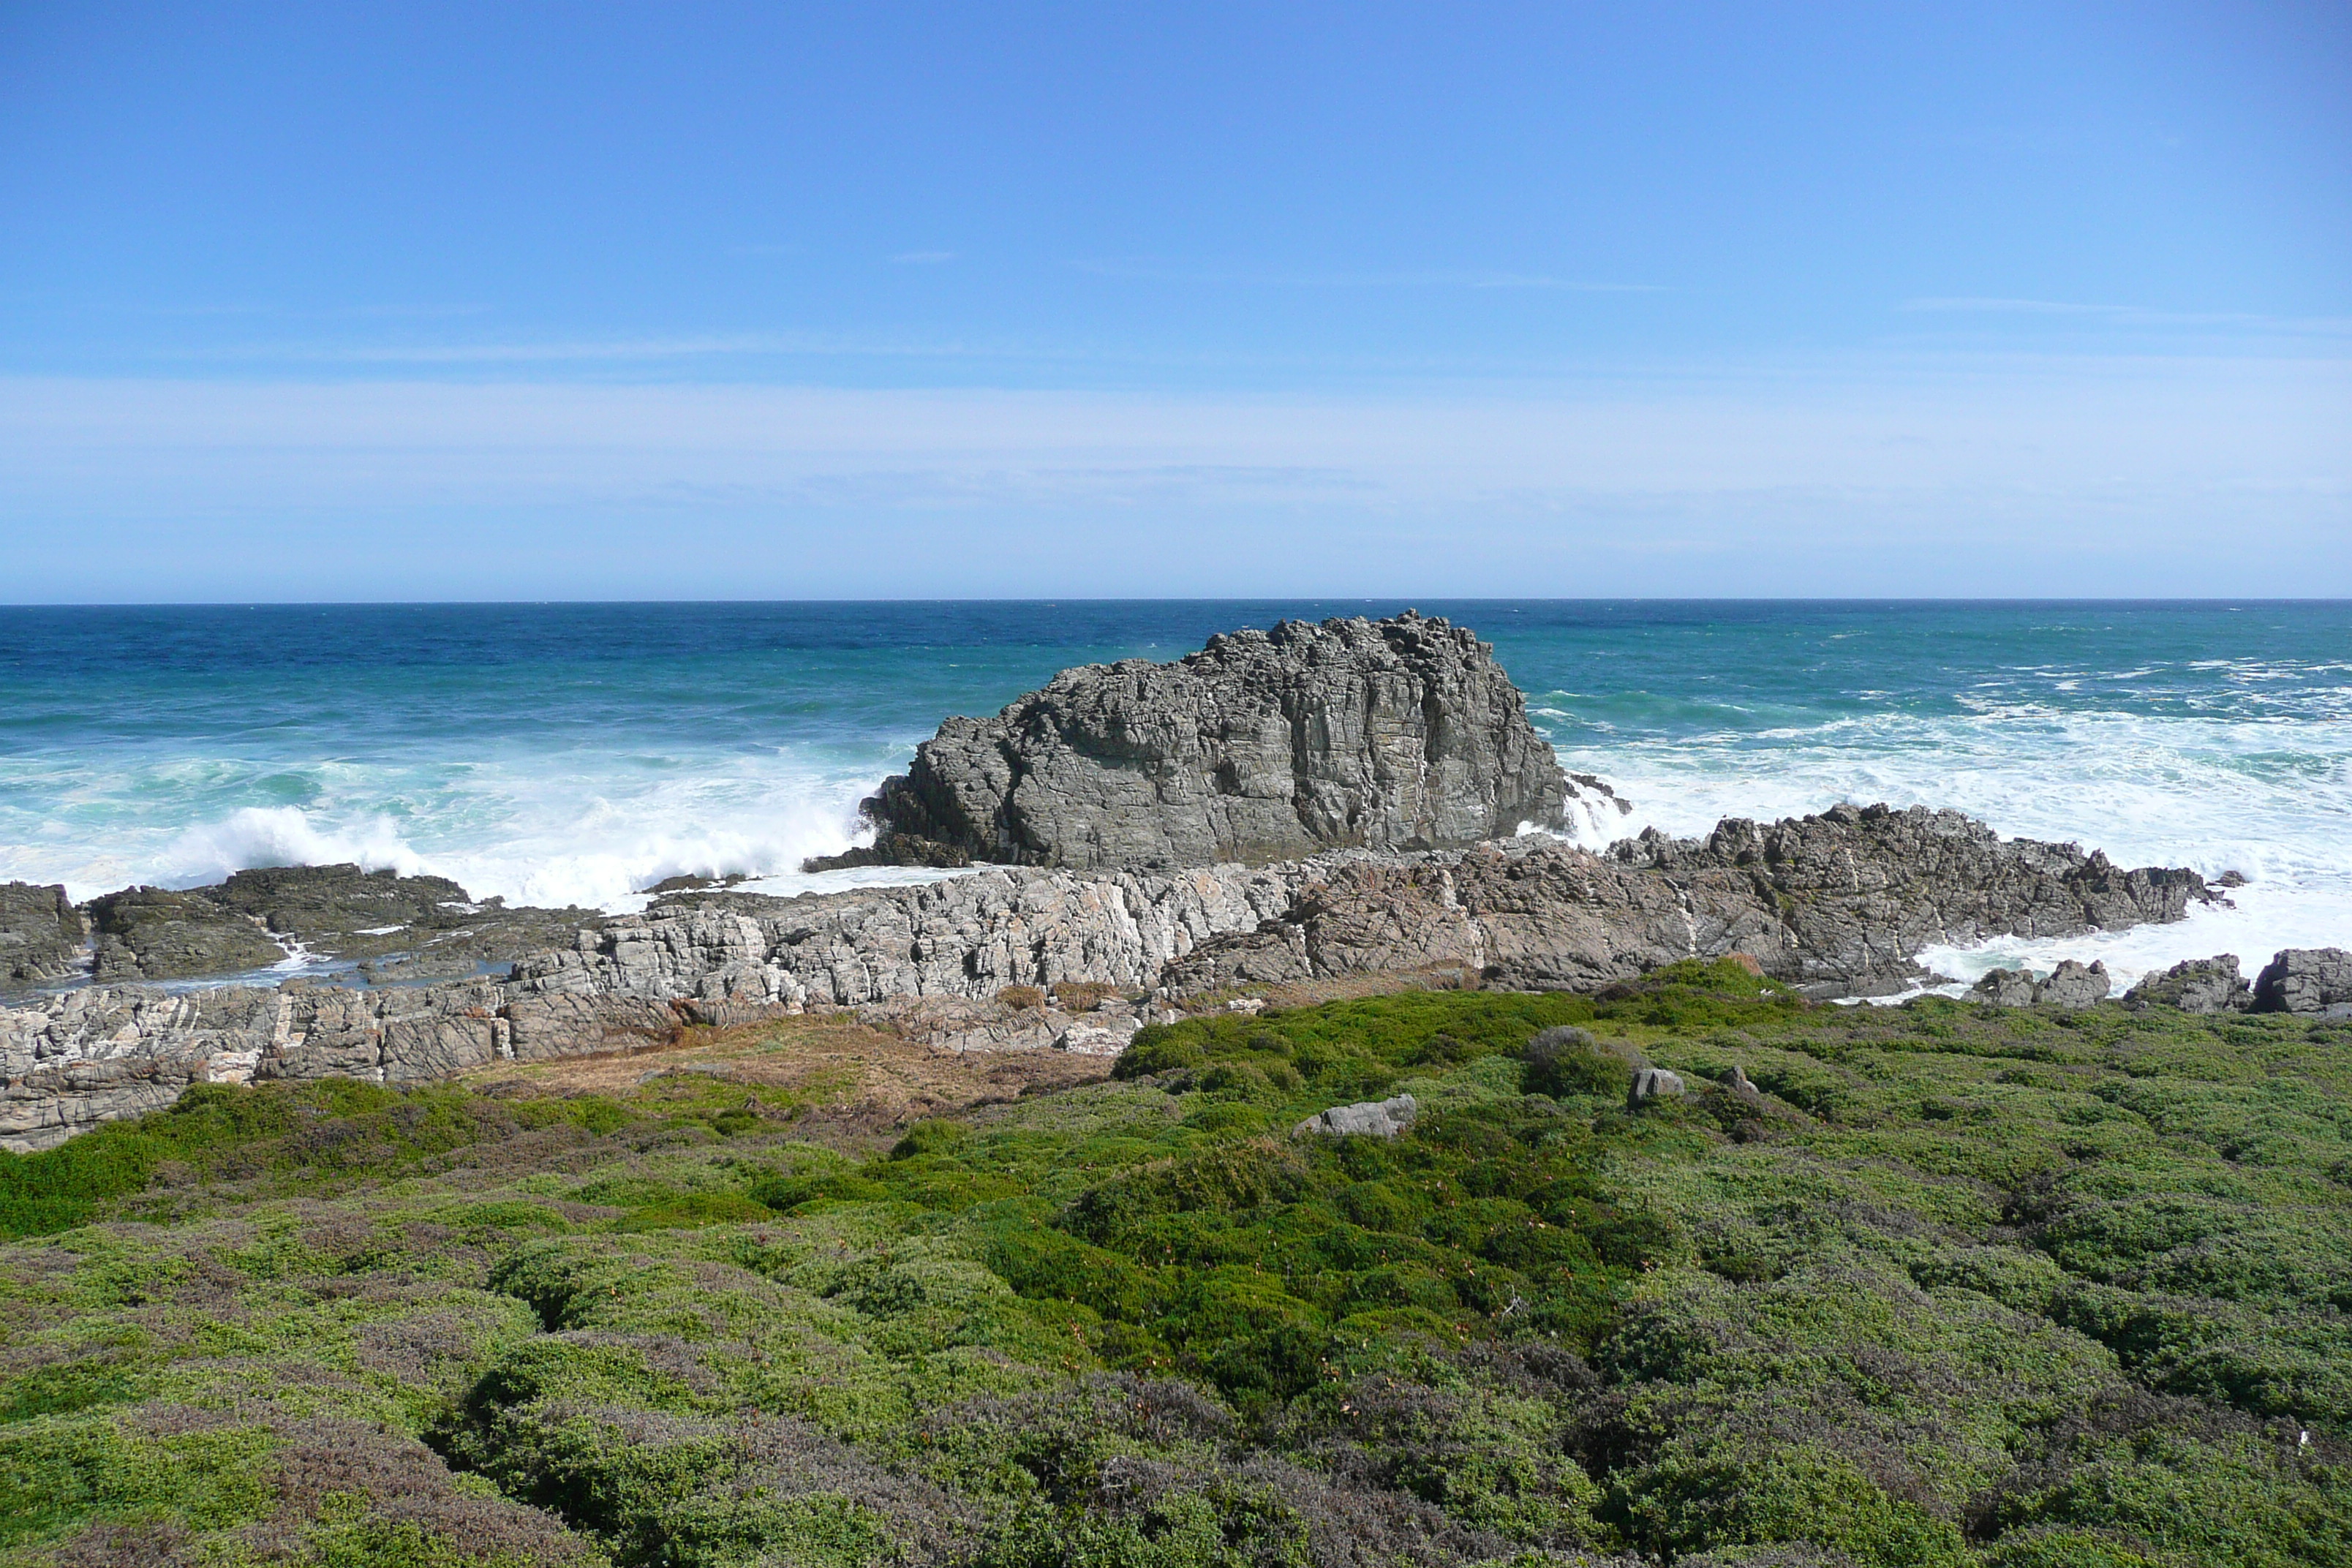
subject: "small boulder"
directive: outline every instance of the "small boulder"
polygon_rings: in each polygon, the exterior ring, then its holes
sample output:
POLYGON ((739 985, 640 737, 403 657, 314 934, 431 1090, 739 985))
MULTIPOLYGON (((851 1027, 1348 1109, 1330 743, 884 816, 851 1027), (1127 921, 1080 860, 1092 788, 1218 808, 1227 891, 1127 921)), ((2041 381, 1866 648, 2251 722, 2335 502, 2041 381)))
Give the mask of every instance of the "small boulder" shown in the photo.
POLYGON ((1750 1106, 1760 1106, 1763 1100, 1762 1093, 1738 1065, 1734 1064, 1720 1080, 1723 1088, 1739 1100, 1750 1106))
POLYGON ((1330 1108, 1298 1123, 1293 1131, 1294 1138, 1318 1135, 1396 1137, 1412 1126, 1419 1114, 1417 1102, 1410 1093, 1377 1102, 1363 1102, 1330 1108))
POLYGON ((2241 973, 2239 958, 2234 954, 2222 954, 2209 958, 2184 961, 2159 973, 2149 974, 2125 993, 2125 1005, 2138 1010, 2154 1005, 2168 1005, 2189 1014, 2207 1015, 2246 1010, 2252 1005, 2252 993, 2241 973))
POLYGON ((2020 969, 1996 969, 1982 976, 1970 990, 1976 999, 2004 1006, 2049 1005, 2072 1008, 2085 1006, 2105 999, 2112 989, 2112 982, 2102 962, 2085 965, 2074 960, 2065 960, 2045 979, 2036 983, 2029 972, 2020 969))
POLYGON ((2034 999, 2035 984, 2031 974, 2021 969, 1994 969, 1980 978, 1971 989, 1971 995, 1979 1000, 2004 1006, 2029 1006, 2034 999))
POLYGON ((2253 1011, 2352 1017, 2352 950, 2327 948, 2281 950, 2258 975, 2253 987, 2253 1011))
POLYGON ((2038 1005, 2076 1008, 2091 1005, 2107 998, 2112 990, 2112 981, 2102 962, 2085 965, 2073 960, 2063 961, 2051 976, 2035 985, 2032 999, 2038 1005))
POLYGON ((1686 1083, 1680 1076, 1667 1069, 1645 1066, 1634 1072, 1627 1099, 1629 1110, 1656 1099, 1681 1097, 1687 1092, 1686 1083))

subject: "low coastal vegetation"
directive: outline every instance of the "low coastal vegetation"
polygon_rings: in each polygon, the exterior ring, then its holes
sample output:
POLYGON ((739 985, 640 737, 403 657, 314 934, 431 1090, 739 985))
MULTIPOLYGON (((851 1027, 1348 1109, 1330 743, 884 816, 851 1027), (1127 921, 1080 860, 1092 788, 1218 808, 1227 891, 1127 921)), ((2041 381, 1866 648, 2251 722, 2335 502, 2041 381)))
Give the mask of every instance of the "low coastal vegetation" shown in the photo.
POLYGON ((2002 1008, 1930 998, 1891 1008, 1814 1005, 1730 963, 1678 965, 1594 996, 1438 990, 1212 1016, 1144 1030, 1108 1078, 883 1129, 715 1074, 623 1075, 599 1093, 519 1075, 403 1089, 350 1081, 193 1090, 173 1108, 0 1166, 0 1563, 970 1565, 987 1568, 1423 1563, 2277 1566, 2352 1563, 2352 1019, 2002 1008), (1298 1121, 1333 1105, 1410 1094, 1418 1116, 1401 1137, 1293 1137, 1298 1121), (1643 1064, 1677 1073, 1691 1092, 1628 1105, 1643 1064))

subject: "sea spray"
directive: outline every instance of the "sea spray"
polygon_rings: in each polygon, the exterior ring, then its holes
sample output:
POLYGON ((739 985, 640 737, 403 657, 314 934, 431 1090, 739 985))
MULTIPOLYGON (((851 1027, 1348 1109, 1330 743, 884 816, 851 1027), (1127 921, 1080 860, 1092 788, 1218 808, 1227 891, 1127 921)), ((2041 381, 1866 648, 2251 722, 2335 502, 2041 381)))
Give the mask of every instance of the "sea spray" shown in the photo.
MULTIPOLYGON (((249 864, 340 861, 443 875, 509 902, 630 909, 650 883, 678 873, 764 876, 774 891, 801 889, 800 860, 846 847, 861 830, 855 805, 949 713, 989 713, 1066 665, 1126 657, 1178 658, 1215 631, 1293 615, 1391 614, 1400 603, 1087 605, 371 606, 0 612, 0 878, 63 882, 79 899, 136 882, 194 886, 249 864)), ((2352 944, 2352 605, 1452 604, 1421 603, 1488 636, 1567 767, 1607 778, 1635 809, 1581 812, 1569 826, 1591 847, 1647 827, 1703 835, 1724 815, 1769 819, 1849 801, 1958 807, 2010 835, 2080 841, 2125 864, 2175 864, 2249 877, 2232 901, 2175 926, 1928 954, 1963 980, 1992 963, 2101 957, 2120 980, 2178 959, 2231 950, 2255 965, 2281 945, 2352 944)))

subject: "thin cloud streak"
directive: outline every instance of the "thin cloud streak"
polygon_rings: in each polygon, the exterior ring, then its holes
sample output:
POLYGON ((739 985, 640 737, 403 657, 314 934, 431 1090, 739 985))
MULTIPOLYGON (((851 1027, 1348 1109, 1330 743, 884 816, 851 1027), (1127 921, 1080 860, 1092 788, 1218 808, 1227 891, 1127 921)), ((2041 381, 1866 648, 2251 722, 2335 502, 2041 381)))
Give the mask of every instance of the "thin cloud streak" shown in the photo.
POLYGON ((1765 366, 1748 374, 1399 397, 799 387, 682 383, 0 379, 0 537, 10 541, 6 598, 466 596, 493 579, 559 596, 942 596, 1055 593, 1212 595, 1264 591, 1730 595, 2352 593, 2352 361, 2025 358, 1900 368, 1765 366), (92 560, 92 530, 125 545, 92 560))
POLYGON ((1916 298, 1903 302, 1899 309, 1914 313, 2001 314, 2095 319, 2124 325, 2228 328, 2273 333, 2334 336, 2352 334, 2352 317, 2291 318, 2249 312, 2167 310, 2132 305, 2061 301, 1995 297, 1916 298))
POLYGON ((1343 273, 1295 272, 1185 268, 1144 261, 1075 259, 1064 264, 1089 275, 1118 279, 1269 288, 1327 289, 1534 289, 1600 294, 1653 294, 1671 291, 1664 285, 1570 279, 1548 275, 1494 270, 1451 270, 1343 273))

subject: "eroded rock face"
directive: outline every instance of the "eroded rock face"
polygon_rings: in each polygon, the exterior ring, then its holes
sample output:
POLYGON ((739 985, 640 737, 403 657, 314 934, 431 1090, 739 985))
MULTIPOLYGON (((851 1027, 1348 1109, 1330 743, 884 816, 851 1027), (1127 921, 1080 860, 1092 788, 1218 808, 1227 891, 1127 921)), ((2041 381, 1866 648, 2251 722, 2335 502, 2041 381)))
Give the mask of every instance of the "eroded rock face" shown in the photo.
POLYGON ((288 954, 257 919, 230 910, 197 892, 134 888, 92 900, 87 910, 95 938, 94 977, 100 982, 177 979, 226 975, 265 968, 281 962, 288 954))
POLYGON ((2035 987, 2035 1001, 2040 1004, 2072 1008, 2089 1006, 2105 999, 2112 992, 2113 983, 2101 961, 2086 965, 2074 960, 2062 961, 2052 974, 2035 987))
POLYGON ((2002 1006, 2021 1007, 2032 1005, 2035 999, 2036 983, 2030 973, 2021 969, 2000 968, 1988 972, 1971 988, 1970 994, 1979 1001, 2002 1006))
POLYGON ((30 984, 64 977, 71 973, 80 962, 84 935, 84 922, 61 887, 8 882, 0 884, 0 984, 30 984))
POLYGON ((2001 935, 2048 936, 2179 919, 2190 901, 2211 896, 2193 871, 2118 868, 2074 846, 2001 839, 1959 813, 1845 807, 1765 826, 1728 818, 1706 840, 1674 840, 1651 833, 1597 855, 1553 842, 1525 840, 1442 856, 1325 858, 1280 919, 1250 932, 1204 944, 1171 965, 1163 982, 1182 994, 1254 984, 1288 984, 1369 971, 1463 970, 1510 989, 1591 989, 1682 958, 1746 955, 1767 975, 1832 994, 1900 990, 1927 977, 1910 956, 1930 942, 1967 943, 2001 935))
POLYGON ((2253 988, 2254 1010, 2330 1016, 2352 1016, 2352 952, 2342 948, 2282 949, 2258 976, 2253 988))
POLYGON ((950 719, 919 750, 909 773, 888 780, 866 807, 881 830, 877 850, 929 864, 961 854, 973 860, 1087 868, 1175 867, 1280 862, 1345 846, 1406 848, 1453 847, 1558 822, 1574 786, 1526 717, 1522 696, 1471 631, 1410 612, 1388 620, 1294 621, 1213 637, 1203 650, 1171 665, 1135 660, 1069 669, 991 719, 950 719))
MULTIPOLYGON (((1592 989, 1680 959, 1746 955, 1760 973, 1811 984, 1850 987, 1917 977, 1908 955, 1926 941, 2076 933, 2095 924, 2176 919, 2204 885, 2189 872, 2120 871, 2073 847, 1999 840, 1964 817, 1872 807, 1776 824, 1726 823, 1707 840, 1643 839, 1601 856, 1535 837, 1454 851, 1382 855, 1355 849, 1266 868, 1225 865, 1160 874, 997 866, 938 883, 783 900, 730 891, 688 894, 576 929, 565 945, 516 962, 511 976, 374 991, 321 985, 214 991, 179 997, 110 984, 0 1012, 0 1148, 42 1148, 97 1121, 166 1104, 188 1081, 344 1074, 392 1080, 438 1076, 492 1060, 635 1048, 666 1040, 681 1023, 736 1024, 816 1008, 992 1002, 1007 986, 1100 985, 1174 999, 1244 983, 1320 980, 1371 972, 1446 972, 1462 980, 1517 989, 1592 989)), ((1104 1049, 1136 1020, 1131 1011, 1088 1016, 978 1007, 921 1032, 969 1048, 1104 1049)))
POLYGON ((354 864, 241 870, 218 885, 179 890, 134 888, 92 900, 87 907, 96 936, 93 976, 103 983, 222 978, 275 965, 298 948, 309 957, 352 960, 399 981, 475 977, 483 968, 570 942, 575 930, 602 917, 592 910, 508 909, 496 898, 474 903, 461 886, 444 878, 365 871, 354 864))
POLYGON ((2184 961, 2158 974, 2146 976, 2125 994, 2125 1004, 2135 1008, 2166 1005, 2191 1014, 2205 1015, 2247 1010, 2252 1004, 2252 991, 2241 973, 2240 961, 2236 954, 2221 954, 2211 958, 2184 961))

